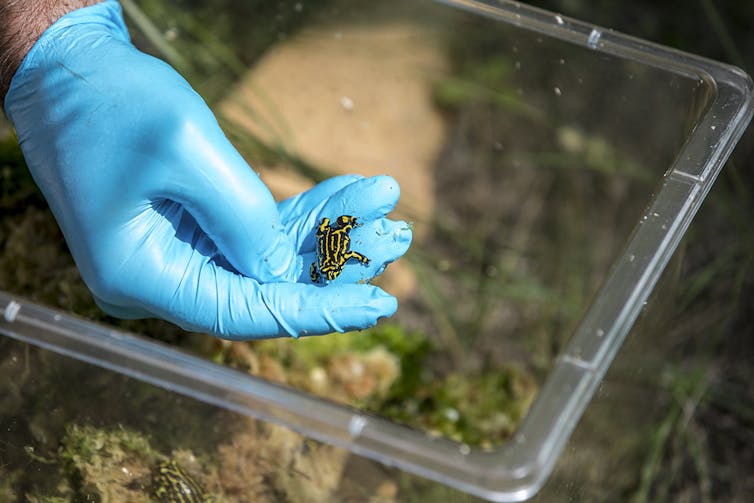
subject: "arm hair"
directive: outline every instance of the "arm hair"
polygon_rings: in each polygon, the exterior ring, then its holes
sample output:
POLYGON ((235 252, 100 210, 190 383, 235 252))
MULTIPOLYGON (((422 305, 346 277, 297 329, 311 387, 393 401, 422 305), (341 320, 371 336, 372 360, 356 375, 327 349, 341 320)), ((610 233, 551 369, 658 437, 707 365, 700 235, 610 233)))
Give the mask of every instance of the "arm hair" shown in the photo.
POLYGON ((3 104, 12 78, 25 56, 44 31, 62 16, 76 9, 95 4, 102 0, 0 0, 0 104, 3 104))

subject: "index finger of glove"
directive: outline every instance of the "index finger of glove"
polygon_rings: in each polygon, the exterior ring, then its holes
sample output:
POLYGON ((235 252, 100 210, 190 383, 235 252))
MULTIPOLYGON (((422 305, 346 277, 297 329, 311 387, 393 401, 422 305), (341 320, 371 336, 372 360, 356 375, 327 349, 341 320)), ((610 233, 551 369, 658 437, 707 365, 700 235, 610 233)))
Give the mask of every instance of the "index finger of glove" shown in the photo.
POLYGON ((396 180, 389 175, 381 175, 357 180, 345 186, 330 197, 320 212, 321 217, 335 218, 344 214, 355 216, 363 221, 372 220, 383 217, 393 210, 400 196, 400 189, 396 180))

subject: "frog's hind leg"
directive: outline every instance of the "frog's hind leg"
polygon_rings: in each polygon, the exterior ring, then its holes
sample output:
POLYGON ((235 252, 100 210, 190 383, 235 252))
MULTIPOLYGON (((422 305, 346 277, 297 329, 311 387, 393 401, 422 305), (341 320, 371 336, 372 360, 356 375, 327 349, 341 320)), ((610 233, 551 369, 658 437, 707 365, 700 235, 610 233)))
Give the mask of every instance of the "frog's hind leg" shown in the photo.
POLYGON ((355 258, 356 259, 360 262, 365 265, 369 265, 370 261, 371 260, 367 257, 355 251, 348 251, 350 252, 344 254, 343 256, 344 260, 347 260, 351 258, 355 258))
POLYGON ((318 283, 321 277, 316 262, 315 262, 311 264, 310 269, 310 278, 312 282, 317 283, 318 283))

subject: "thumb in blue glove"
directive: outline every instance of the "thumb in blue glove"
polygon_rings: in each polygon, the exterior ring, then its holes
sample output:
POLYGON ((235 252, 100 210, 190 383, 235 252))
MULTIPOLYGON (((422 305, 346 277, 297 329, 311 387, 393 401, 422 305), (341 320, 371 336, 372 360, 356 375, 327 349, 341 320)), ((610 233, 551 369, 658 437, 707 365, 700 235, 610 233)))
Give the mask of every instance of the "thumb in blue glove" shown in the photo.
POLYGON ((157 316, 191 330, 204 331, 234 339, 321 333, 363 328, 396 311, 396 300, 376 287, 363 284, 341 284, 322 288, 297 282, 305 266, 301 249, 302 237, 291 229, 307 227, 284 222, 271 194, 225 137, 207 106, 184 79, 166 64, 137 50, 130 42, 118 2, 108 1, 68 13, 45 31, 27 55, 12 80, 5 102, 6 112, 15 127, 29 168, 55 215, 83 277, 101 307, 112 315, 129 318, 157 316))

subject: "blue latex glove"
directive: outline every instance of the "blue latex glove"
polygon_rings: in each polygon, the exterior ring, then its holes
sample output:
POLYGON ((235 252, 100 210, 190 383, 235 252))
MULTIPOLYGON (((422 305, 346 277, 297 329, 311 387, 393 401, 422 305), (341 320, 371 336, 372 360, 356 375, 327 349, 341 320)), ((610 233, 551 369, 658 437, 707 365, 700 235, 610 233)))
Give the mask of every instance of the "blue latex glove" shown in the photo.
POLYGON ((184 79, 165 63, 138 51, 130 42, 118 2, 108 1, 69 13, 44 32, 23 61, 13 79, 4 105, 15 128, 31 173, 44 194, 60 226, 82 276, 104 311, 123 318, 161 317, 190 330, 210 332, 231 339, 324 333, 365 328, 396 311, 396 300, 378 288, 354 281, 368 280, 405 252, 412 237, 406 225, 384 219, 398 198, 398 187, 390 177, 337 177, 277 206, 267 188, 225 137, 208 107, 184 79), (322 216, 334 218, 349 211, 364 221, 360 245, 372 260, 371 266, 347 265, 352 282, 342 281, 323 287, 306 283, 315 229, 322 216))

